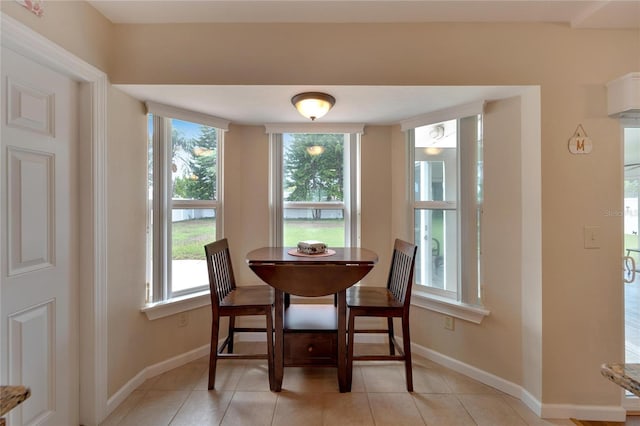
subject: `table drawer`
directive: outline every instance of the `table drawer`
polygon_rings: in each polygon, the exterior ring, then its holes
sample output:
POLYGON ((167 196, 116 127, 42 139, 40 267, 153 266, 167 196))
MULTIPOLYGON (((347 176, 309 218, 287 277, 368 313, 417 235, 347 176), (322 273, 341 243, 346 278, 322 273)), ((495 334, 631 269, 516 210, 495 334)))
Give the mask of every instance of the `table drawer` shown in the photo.
POLYGON ((284 365, 291 366, 320 365, 336 365, 337 361, 337 334, 333 332, 292 332, 284 334, 284 365))

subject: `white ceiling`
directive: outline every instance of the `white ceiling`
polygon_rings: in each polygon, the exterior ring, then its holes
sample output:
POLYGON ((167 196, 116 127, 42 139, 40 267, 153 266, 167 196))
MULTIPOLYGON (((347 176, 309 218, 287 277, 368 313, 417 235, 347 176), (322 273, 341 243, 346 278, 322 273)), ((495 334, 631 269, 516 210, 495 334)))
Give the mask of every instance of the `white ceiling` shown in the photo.
POLYGON ((115 85, 120 89, 138 99, 145 101, 151 101, 200 112, 229 120, 234 123, 247 124, 305 123, 310 121, 301 116, 290 102, 291 97, 297 93, 311 90, 328 92, 336 98, 336 104, 332 110, 317 122, 330 123, 397 124, 402 120, 412 118, 425 113, 481 100, 493 100, 506 98, 520 94, 523 87, 513 86, 314 86, 208 86, 186 85, 115 85))
POLYGON ((198 22, 253 23, 318 22, 347 23, 370 22, 545 22, 564 23, 576 28, 640 28, 640 2, 636 0, 599 0, 595 1, 571 0, 357 0, 226 0, 88 0, 93 6, 114 23, 194 23, 198 22))
MULTIPOLYGON (((577 0, 516 0, 451 0, 447 1, 425 0, 357 0, 353 1, 327 0, 233 0, 229 1, 207 0, 88 0, 96 9, 114 23, 202 23, 206 22, 233 23, 292 23, 296 22, 335 23, 392 22, 548 22, 564 24, 574 28, 640 28, 640 0, 581 1, 577 0)), ((282 123, 298 123, 308 121, 297 113, 289 101, 293 95, 305 91, 324 91, 336 97, 336 105, 321 121, 336 123, 390 124, 425 113, 473 101, 505 98, 519 93, 522 89, 517 87, 335 86, 202 86, 186 85, 117 85, 120 89, 143 101, 153 101, 197 111, 245 124, 282 123)))

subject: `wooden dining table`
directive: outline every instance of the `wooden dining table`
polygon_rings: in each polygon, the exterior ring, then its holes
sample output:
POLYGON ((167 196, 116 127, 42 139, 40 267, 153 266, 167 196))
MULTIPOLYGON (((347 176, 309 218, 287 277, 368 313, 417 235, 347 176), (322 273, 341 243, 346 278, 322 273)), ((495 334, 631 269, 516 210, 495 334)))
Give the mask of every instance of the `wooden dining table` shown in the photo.
POLYGON ((350 391, 352 384, 348 382, 346 361, 347 353, 346 324, 346 290, 367 275, 378 261, 377 253, 367 249, 356 247, 338 247, 329 249, 326 253, 307 255, 297 252, 295 248, 287 247, 264 247, 249 252, 246 256, 247 263, 254 273, 275 290, 274 326, 275 330, 275 391, 281 391, 285 366, 325 366, 337 367, 339 389, 341 393, 350 391), (285 306, 285 295, 312 297, 336 295, 334 304, 294 304, 285 306))

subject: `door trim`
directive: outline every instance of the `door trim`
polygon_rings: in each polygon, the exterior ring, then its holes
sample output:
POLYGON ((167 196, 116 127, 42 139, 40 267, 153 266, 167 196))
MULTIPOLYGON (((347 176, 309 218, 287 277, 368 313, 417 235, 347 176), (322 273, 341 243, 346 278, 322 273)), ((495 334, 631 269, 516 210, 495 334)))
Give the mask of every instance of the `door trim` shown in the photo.
POLYGON ((80 288, 80 324, 89 324, 87 328, 80 327, 81 350, 80 355, 80 423, 89 425, 97 424, 106 416, 107 400, 107 270, 107 174, 106 163, 107 117, 107 97, 108 81, 105 73, 67 51, 18 21, 0 12, 0 33, 2 46, 9 48, 28 58, 36 61, 77 80, 88 84, 91 123, 86 129, 86 134, 81 134, 81 139, 90 140, 91 150, 91 211, 88 219, 92 226, 93 252, 88 260, 88 272, 92 282, 88 289, 80 288))

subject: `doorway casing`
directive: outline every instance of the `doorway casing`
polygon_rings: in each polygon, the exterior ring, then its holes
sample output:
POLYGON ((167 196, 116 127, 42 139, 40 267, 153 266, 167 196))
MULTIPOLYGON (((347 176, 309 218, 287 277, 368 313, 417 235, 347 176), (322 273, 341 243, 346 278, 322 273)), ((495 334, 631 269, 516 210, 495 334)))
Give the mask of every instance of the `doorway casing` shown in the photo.
POLYGON ((89 148, 80 150, 80 162, 88 162, 91 184, 80 191, 91 201, 81 207, 80 231, 90 242, 91 248, 81 259, 80 277, 82 282, 90 282, 89 286, 80 286, 80 334, 79 338, 80 344, 80 423, 88 425, 98 424, 106 415, 107 401, 107 218, 106 163, 107 115, 107 97, 108 81, 105 73, 67 51, 18 21, 0 12, 0 34, 2 46, 13 50, 28 58, 50 67, 80 82, 83 87, 81 103, 88 108, 86 124, 79 129, 80 141, 89 144, 89 148))

